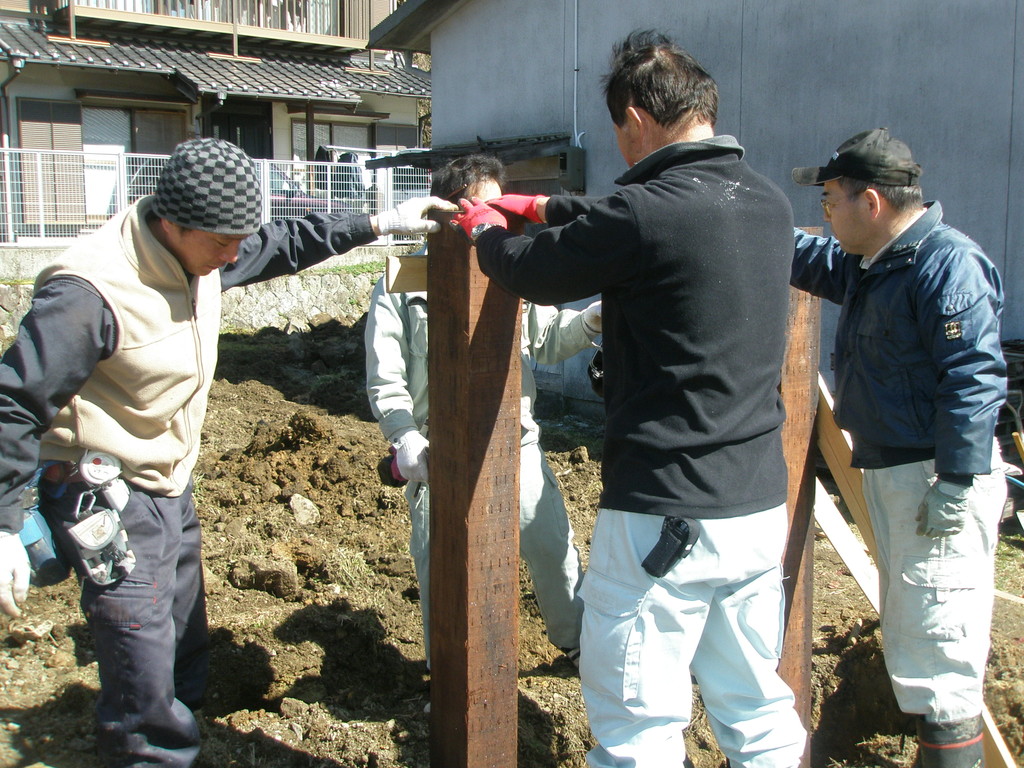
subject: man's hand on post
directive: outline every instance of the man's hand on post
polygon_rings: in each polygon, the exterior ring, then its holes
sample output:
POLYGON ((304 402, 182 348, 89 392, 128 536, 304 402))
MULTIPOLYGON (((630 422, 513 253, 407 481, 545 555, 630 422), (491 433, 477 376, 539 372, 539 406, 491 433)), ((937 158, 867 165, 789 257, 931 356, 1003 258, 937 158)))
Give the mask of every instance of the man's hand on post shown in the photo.
POLYGON ((534 223, 541 223, 545 222, 544 211, 549 197, 541 195, 529 195, 507 194, 489 201, 488 205, 510 214, 515 214, 521 216, 534 223))
POLYGON ((964 528, 969 510, 969 497, 972 486, 937 479, 925 495, 919 507, 917 518, 918 523, 917 534, 931 538, 940 538, 960 533, 964 528))
POLYGON ((409 481, 427 483, 429 478, 428 467, 428 454, 429 442, 418 430, 411 429, 399 437, 394 444, 395 451, 395 462, 400 475, 409 481))
POLYGON ((508 229, 507 220, 502 214, 477 198, 473 198, 472 202, 463 199, 459 201, 463 212, 452 219, 453 224, 461 227, 469 238, 474 242, 481 233, 492 226, 497 226, 508 229))
POLYGON ((27 552, 18 535, 7 532, 0 532, 0 610, 11 617, 18 617, 22 614, 17 605, 27 598, 30 576, 30 566, 27 552))
POLYGON ((458 211, 459 207, 438 197, 419 197, 407 200, 392 209, 371 217, 371 224, 377 235, 398 234, 424 234, 437 232, 440 228, 439 223, 425 218, 428 211, 432 209, 447 211, 458 211))

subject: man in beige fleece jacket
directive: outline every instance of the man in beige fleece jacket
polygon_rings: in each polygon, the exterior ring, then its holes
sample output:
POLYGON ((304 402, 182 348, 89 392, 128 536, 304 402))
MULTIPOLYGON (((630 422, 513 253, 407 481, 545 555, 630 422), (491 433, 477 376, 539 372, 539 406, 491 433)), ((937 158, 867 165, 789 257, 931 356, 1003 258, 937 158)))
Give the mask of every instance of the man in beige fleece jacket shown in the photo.
POLYGON ((32 307, 20 326, 18 338, 0 361, 0 610, 15 617, 27 595, 30 567, 20 536, 24 514, 20 500, 23 489, 37 481, 40 508, 53 529, 60 549, 82 578, 82 607, 95 641, 101 687, 97 705, 99 754, 111 768, 134 766, 192 766, 199 749, 199 732, 193 712, 202 702, 207 677, 208 636, 200 550, 200 527, 193 504, 191 479, 216 361, 222 289, 295 272, 390 232, 422 233, 437 225, 422 219, 428 207, 451 205, 431 198, 411 200, 379 216, 335 214, 261 225, 261 192, 254 163, 236 146, 217 139, 196 139, 179 145, 163 169, 155 194, 122 211, 95 233, 77 242, 39 275, 32 307), (107 487, 103 481, 119 470, 121 476, 107 487))

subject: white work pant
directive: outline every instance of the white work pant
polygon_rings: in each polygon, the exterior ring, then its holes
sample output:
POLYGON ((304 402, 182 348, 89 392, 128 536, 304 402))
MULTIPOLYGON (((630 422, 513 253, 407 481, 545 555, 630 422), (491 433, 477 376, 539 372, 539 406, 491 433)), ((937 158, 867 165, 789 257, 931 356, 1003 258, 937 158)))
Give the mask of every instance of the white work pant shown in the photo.
POLYGON ((994 577, 994 554, 998 536, 998 527, 1006 497, 1005 475, 1001 472, 975 476, 969 500, 969 515, 962 533, 935 539, 916 534, 919 505, 936 477, 932 460, 875 470, 864 470, 863 487, 877 545, 884 658, 899 706, 906 713, 923 715, 928 722, 950 722, 978 716, 983 708, 982 684, 989 649, 994 577))
MULTIPOLYGON (((576 649, 579 645, 582 604, 577 593, 583 575, 578 552, 573 542, 573 532, 556 478, 549 467, 539 444, 532 442, 520 446, 520 554, 529 570, 549 640, 561 649, 576 649)), ((414 560, 419 587, 426 656, 430 658, 429 629, 430 554, 429 539, 430 522, 428 485, 411 482, 405 492, 410 506, 411 528, 410 551, 414 560)))
POLYGON ((582 687, 591 729, 598 744, 586 756, 592 768, 682 768, 685 755, 683 732, 692 718, 691 672, 696 679, 718 743, 733 768, 793 768, 800 764, 807 736, 795 710, 793 693, 777 672, 782 643, 784 604, 780 567, 787 534, 787 514, 784 506, 735 518, 700 521, 702 532, 692 551, 662 578, 651 578, 640 564, 659 538, 663 517, 601 508, 594 532, 588 569, 581 592, 584 603, 581 666, 582 687))

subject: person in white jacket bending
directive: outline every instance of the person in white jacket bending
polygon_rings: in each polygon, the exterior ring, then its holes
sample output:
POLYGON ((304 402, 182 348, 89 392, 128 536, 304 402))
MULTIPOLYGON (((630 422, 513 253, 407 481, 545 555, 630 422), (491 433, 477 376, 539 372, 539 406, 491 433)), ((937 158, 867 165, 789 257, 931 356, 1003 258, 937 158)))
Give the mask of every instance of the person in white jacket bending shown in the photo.
MULTIPOLYGON (((521 344, 522 364, 520 503, 520 552, 530 571, 549 640, 577 664, 582 608, 577 592, 583 575, 560 490, 539 444, 540 429, 532 415, 536 389, 530 357, 543 364, 554 364, 588 348, 601 330, 601 306, 598 300, 581 312, 523 303, 521 344)), ((383 277, 373 290, 365 333, 368 401, 386 439, 394 446, 397 470, 408 482, 404 493, 409 503, 412 529, 410 545, 419 584, 426 653, 429 665, 429 542, 427 320, 428 297, 424 292, 386 293, 383 277)), ((500 196, 505 169, 497 158, 476 154, 457 159, 433 174, 431 194, 446 199, 470 198, 490 199, 500 196)))

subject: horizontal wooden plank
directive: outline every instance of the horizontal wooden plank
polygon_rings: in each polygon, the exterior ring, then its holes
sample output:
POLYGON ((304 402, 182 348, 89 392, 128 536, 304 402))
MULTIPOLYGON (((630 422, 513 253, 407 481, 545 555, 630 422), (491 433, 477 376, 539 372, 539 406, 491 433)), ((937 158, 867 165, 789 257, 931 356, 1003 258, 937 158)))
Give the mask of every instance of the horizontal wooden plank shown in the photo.
POLYGON ((387 256, 385 270, 386 277, 385 284, 387 292, 392 293, 422 292, 427 290, 428 258, 423 255, 418 256, 387 256))

